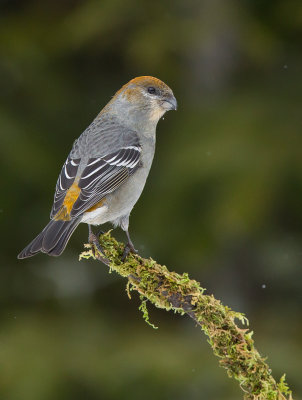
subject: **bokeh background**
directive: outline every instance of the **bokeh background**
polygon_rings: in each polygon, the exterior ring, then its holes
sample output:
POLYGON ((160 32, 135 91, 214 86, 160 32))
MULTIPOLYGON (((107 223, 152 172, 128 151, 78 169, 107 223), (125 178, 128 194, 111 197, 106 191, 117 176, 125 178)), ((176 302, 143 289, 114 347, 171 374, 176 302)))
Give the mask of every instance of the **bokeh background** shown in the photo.
MULTIPOLYGON (((301 114, 302 98, 302 5, 300 0, 199 0, 149 1, 127 0, 2 0, 0 15, 0 154, 2 185, 0 200, 1 237, 0 307, 0 399, 8 400, 183 399, 239 399, 243 396, 236 382, 230 380, 213 355, 204 335, 188 319, 149 307, 151 321, 160 328, 154 331, 142 320, 136 295, 130 302, 125 291, 125 281, 107 271, 106 267, 94 261, 77 261, 87 239, 87 225, 79 226, 62 257, 54 259, 43 255, 17 262, 16 255, 47 223, 57 176, 72 144, 121 85, 138 75, 153 75, 162 79, 173 89, 179 103, 178 112, 168 113, 158 126, 156 158, 144 192, 132 214, 130 227, 133 240, 142 255, 150 256, 179 273, 187 272, 224 303, 248 315, 258 349, 266 356, 277 380, 285 372, 296 397, 301 399, 302 307, 302 158, 301 114)), ((125 241, 123 234, 117 230, 113 234, 125 241)))

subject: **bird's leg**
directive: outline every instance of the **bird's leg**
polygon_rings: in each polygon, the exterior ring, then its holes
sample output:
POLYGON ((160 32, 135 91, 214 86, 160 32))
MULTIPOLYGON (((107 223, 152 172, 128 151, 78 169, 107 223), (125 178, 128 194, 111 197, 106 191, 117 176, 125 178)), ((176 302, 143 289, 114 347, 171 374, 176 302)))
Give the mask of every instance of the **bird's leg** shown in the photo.
POLYGON ((125 247, 122 258, 123 263, 130 252, 135 254, 138 253, 138 250, 135 249, 132 241, 129 234, 128 230, 129 229, 125 230, 127 236, 128 242, 125 247))
POLYGON ((88 223, 88 228, 89 232, 88 239, 89 244, 91 244, 91 248, 94 256, 96 258, 107 265, 109 265, 109 260, 105 257, 103 257, 99 254, 103 254, 104 256, 104 251, 101 245, 100 245, 98 236, 95 235, 92 231, 91 225, 89 224, 88 223), (97 248, 98 252, 97 254, 96 250, 97 248))

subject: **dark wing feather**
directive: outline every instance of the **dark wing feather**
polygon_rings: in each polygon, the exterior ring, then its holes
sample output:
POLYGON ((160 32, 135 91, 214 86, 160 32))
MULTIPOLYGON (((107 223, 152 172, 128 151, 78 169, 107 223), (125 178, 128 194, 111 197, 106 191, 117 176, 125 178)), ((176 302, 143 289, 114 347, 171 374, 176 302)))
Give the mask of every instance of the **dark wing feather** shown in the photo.
POLYGON ((53 206, 51 211, 50 218, 53 218, 57 213, 61 207, 63 203, 66 193, 73 183, 77 173, 80 162, 80 159, 73 159, 68 157, 61 170, 56 186, 53 206))
POLYGON ((82 173, 78 185, 81 190, 80 194, 77 200, 76 200, 70 213, 70 217, 73 218, 77 217, 97 203, 108 194, 111 193, 123 184, 140 166, 141 147, 137 145, 135 146, 127 146, 103 157, 89 159, 86 167, 82 173))

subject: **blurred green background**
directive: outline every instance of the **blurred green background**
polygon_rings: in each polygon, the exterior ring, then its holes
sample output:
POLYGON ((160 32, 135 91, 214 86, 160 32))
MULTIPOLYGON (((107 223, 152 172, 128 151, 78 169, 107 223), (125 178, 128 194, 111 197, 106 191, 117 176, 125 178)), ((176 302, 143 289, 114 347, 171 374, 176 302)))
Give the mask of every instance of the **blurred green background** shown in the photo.
MULTIPOLYGON (((79 226, 60 259, 43 255, 17 262, 16 255, 47 223, 57 177, 73 142, 120 87, 134 76, 152 75, 164 80, 173 90, 179 103, 179 111, 167 114, 158 124, 156 157, 144 192, 132 214, 130 230, 134 243, 142 255, 150 256, 178 272, 187 272, 227 305, 248 315, 258 350, 266 356, 277 380, 285 372, 296 399, 302 396, 301 364, 302 248, 302 156, 301 115, 302 95, 302 4, 300 0, 228 0, 176 0, 172 1, 98 0, 2 0, 0 14, 0 108, 2 192, 0 197, 1 249, 0 400, 9 400, 184 399, 241 399, 242 394, 236 382, 230 380, 213 355, 204 335, 188 319, 149 307, 151 321, 160 327, 154 331, 142 319, 136 295, 130 302, 125 292, 125 282, 97 262, 77 261, 87 238, 87 225, 79 226)), ((124 241, 124 235, 117 229, 113 234, 124 241)))

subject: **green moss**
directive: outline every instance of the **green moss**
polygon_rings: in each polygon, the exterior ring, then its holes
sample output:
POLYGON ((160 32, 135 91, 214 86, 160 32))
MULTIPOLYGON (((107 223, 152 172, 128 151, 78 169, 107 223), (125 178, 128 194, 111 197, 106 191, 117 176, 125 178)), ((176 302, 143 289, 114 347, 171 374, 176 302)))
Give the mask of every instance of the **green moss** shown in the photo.
MULTIPOLYGON (((162 266, 152 259, 145 259, 135 254, 130 254, 123 264, 120 260, 125 246, 112 238, 109 232, 100 237, 100 243, 110 263, 109 269, 128 279, 126 290, 131 299, 130 292, 134 290, 140 294, 141 304, 139 308, 142 312, 144 320, 155 329, 158 329, 149 320, 149 316, 146 304, 147 300, 157 307, 167 310, 171 310, 182 315, 187 314, 197 323, 208 337, 208 342, 211 346, 215 355, 220 359, 219 364, 227 370, 228 376, 237 380, 244 393, 244 399, 263 400, 292 400, 291 392, 285 381, 285 374, 277 384, 272 376, 270 368, 254 346, 253 332, 239 326, 235 323, 235 319, 239 320, 242 325, 248 326, 248 321, 244 314, 232 310, 223 304, 212 295, 204 295, 205 289, 201 287, 199 283, 190 279, 187 273, 179 274, 169 271, 166 266, 162 266)), ((83 252, 79 258, 96 258, 91 249, 83 252)))
POLYGON ((146 304, 147 302, 147 301, 142 294, 140 297, 141 303, 140 307, 139 305, 139 310, 143 313, 143 317, 146 323, 152 327, 154 329, 158 329, 158 327, 157 327, 149 321, 149 315, 146 304))

